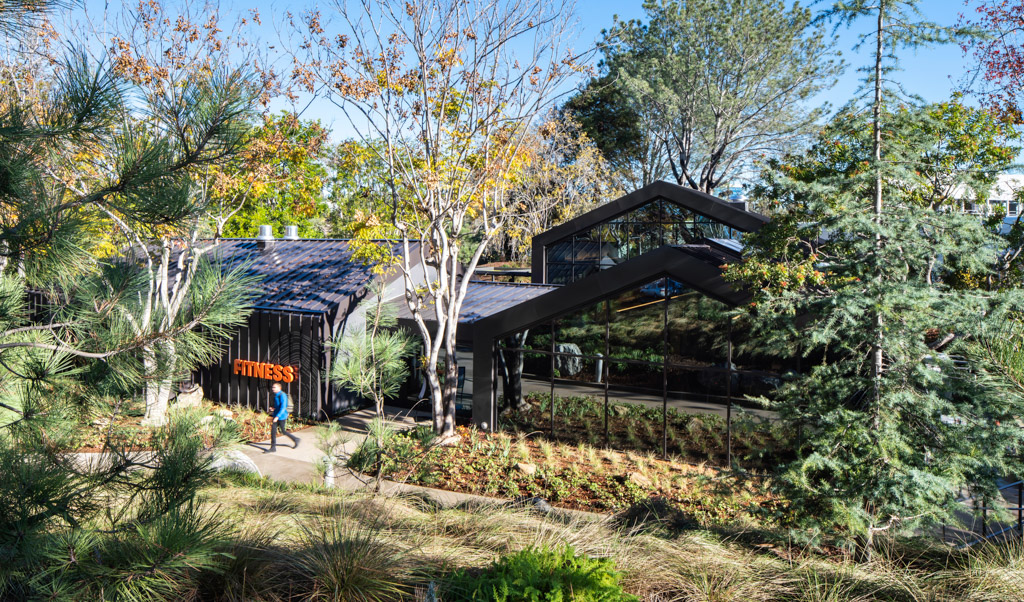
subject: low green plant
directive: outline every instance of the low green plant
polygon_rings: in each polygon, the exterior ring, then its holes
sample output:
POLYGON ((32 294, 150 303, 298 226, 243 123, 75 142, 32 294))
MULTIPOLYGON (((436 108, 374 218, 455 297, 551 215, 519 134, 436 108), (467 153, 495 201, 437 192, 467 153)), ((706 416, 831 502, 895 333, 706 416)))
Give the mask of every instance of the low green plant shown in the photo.
POLYGON ((484 600, 500 602, 630 602, 639 600, 634 596, 624 593, 620 584, 621 576, 611 559, 590 557, 577 553, 570 545, 558 548, 530 548, 499 559, 477 576, 465 570, 456 571, 448 580, 444 593, 447 600, 484 600))
POLYGON ((347 466, 355 471, 383 477, 395 471, 409 466, 416 455, 415 440, 400 433, 392 422, 384 419, 374 418, 368 425, 367 436, 357 449, 348 457, 347 466))

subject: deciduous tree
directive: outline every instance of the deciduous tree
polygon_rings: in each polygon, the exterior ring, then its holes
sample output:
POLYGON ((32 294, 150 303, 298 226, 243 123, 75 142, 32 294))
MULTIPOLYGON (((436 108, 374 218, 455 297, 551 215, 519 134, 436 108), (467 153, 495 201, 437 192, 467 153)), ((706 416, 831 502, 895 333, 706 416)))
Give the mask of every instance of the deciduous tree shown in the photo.
POLYGON ((965 54, 971 56, 973 65, 961 83, 964 90, 977 95, 985 106, 996 111, 1009 120, 1019 124, 1024 118, 1024 27, 1024 3, 1019 0, 982 0, 968 4, 973 10, 961 16, 961 25, 978 29, 986 35, 963 40, 961 46, 965 54))
POLYGON ((424 343, 424 371, 431 397, 435 430, 444 442, 455 441, 455 404, 458 370, 455 346, 459 317, 471 276, 480 258, 516 209, 508 177, 518 169, 517 159, 534 123, 544 115, 566 83, 581 70, 578 56, 563 46, 572 21, 572 5, 565 1, 527 0, 510 4, 493 0, 421 0, 399 5, 362 0, 335 2, 332 22, 317 10, 302 16, 294 77, 309 93, 321 93, 335 104, 387 167, 386 190, 387 213, 372 217, 373 228, 387 223, 403 251, 395 262, 405 284, 405 299, 424 343), (468 257, 463 252, 470 222, 480 223, 479 243, 468 257))
POLYGON ((672 174, 680 184, 711 193, 723 183, 742 175, 755 158, 787 151, 818 121, 821 111, 806 106, 815 93, 832 83, 839 70, 828 38, 821 26, 812 25, 812 11, 795 3, 790 8, 781 0, 691 0, 644 3, 648 21, 616 22, 605 36, 606 69, 623 91, 629 107, 622 110, 625 116, 635 115, 645 133, 657 136, 672 174))

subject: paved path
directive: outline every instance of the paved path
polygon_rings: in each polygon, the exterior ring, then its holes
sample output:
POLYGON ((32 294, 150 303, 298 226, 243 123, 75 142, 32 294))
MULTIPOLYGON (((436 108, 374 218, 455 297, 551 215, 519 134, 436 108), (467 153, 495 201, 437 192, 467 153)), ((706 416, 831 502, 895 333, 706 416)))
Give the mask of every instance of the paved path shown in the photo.
MULTIPOLYGON (((323 456, 323 452, 317 449, 316 427, 291 432, 300 439, 299 445, 293 449, 291 440, 286 436, 278 436, 277 452, 269 453, 270 440, 247 444, 242 450, 257 466, 264 475, 277 480, 291 482, 313 482, 318 479, 313 464, 323 456)), ((336 420, 352 438, 344 447, 344 453, 350 454, 358 447, 365 435, 367 423, 373 418, 374 413, 372 409, 363 409, 345 415, 336 420)), ((400 425, 411 427, 416 423, 408 414, 408 410, 386 407, 385 412, 388 417, 400 425)))

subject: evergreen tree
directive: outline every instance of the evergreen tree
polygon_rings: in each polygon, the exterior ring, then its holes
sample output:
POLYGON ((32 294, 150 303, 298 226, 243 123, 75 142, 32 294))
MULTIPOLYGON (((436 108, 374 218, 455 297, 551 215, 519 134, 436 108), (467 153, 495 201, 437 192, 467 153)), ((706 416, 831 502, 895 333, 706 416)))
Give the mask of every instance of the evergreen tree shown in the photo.
POLYGON ((363 331, 346 335, 334 344, 339 356, 331 369, 331 378, 336 381, 344 388, 364 398, 374 402, 375 413, 374 422, 370 425, 368 436, 374 440, 372 451, 376 457, 376 490, 380 491, 383 474, 382 462, 385 451, 385 440, 390 433, 390 425, 385 423, 383 407, 387 399, 391 399, 398 395, 402 385, 408 380, 409 373, 408 360, 416 353, 415 338, 407 330, 397 328, 396 308, 386 298, 386 285, 382 281, 371 288, 372 304, 366 315, 363 331))
MULTIPOLYGON (((799 524, 827 529, 854 542, 862 553, 870 556, 877 534, 900 532, 954 518, 960 488, 993 489, 995 477, 1020 471, 1021 430, 1002 427, 1024 411, 1021 399, 999 394, 986 379, 975 378, 984 367, 970 360, 969 348, 1020 307, 1016 293, 989 292, 969 285, 967 276, 985 278, 994 268, 1002 242, 975 217, 922 203, 935 188, 927 169, 919 169, 929 156, 941 155, 936 136, 902 134, 936 127, 936 119, 926 111, 901 112, 886 106, 883 81, 893 67, 886 63, 895 48, 951 39, 958 32, 914 21, 916 2, 838 3, 831 13, 845 23, 864 14, 876 17, 875 58, 867 79, 870 102, 865 112, 852 111, 855 127, 870 130, 870 142, 843 159, 844 170, 819 169, 812 177, 784 169, 774 174, 774 190, 792 202, 750 241, 748 259, 727 271, 757 292, 752 314, 764 344, 804 356, 809 367, 782 385, 772 403, 783 420, 802 427, 804 438, 797 460, 781 469, 781 482, 799 524)), ((977 176, 954 166, 949 171, 963 183, 977 176)))
POLYGON ((586 94, 601 93, 611 103, 626 102, 625 108, 594 107, 606 118, 596 130, 585 129, 608 155, 632 162, 635 171, 659 173, 665 164, 678 183, 709 193, 731 179, 741 176, 756 157, 784 153, 805 136, 821 116, 821 111, 802 108, 819 91, 830 84, 841 69, 832 52, 832 41, 821 26, 813 24, 813 11, 795 2, 788 6, 783 0, 687 0, 643 3, 648 21, 616 22, 605 35, 605 69, 612 80, 604 91, 598 79, 575 105, 585 117, 594 113, 586 94), (650 138, 656 141, 657 155, 649 152, 650 138), (603 136, 604 129, 615 135, 603 136))
MULTIPOLYGON (((145 248, 191 230, 203 212, 190 173, 229 158, 238 148, 252 102, 245 72, 220 71, 167 88, 162 95, 142 97, 108 62, 97 63, 74 51, 54 69, 45 97, 31 101, 6 92, 0 104, 0 353, 0 503, 0 597, 4 599, 132 599, 181 598, 186 575, 216 569, 225 530, 217 518, 199 510, 194 494, 211 477, 209 450, 234 439, 231 427, 198 429, 198 417, 178 412, 146 442, 114 426, 148 381, 167 382, 177 374, 218 355, 220 342, 243 318, 252 283, 238 272, 228 272, 195 254, 162 254, 165 263, 154 268, 150 254, 110 256, 97 252, 96 230, 103 226, 127 247, 137 243, 145 248), (80 426, 104 419, 103 461, 91 464, 75 458, 80 426), (130 451, 144 444, 155 450, 147 454, 130 451)), ((0 26, 19 16, 19 3, 0 5, 0 26)), ((46 9, 46 4, 32 3, 31 10, 46 9)))

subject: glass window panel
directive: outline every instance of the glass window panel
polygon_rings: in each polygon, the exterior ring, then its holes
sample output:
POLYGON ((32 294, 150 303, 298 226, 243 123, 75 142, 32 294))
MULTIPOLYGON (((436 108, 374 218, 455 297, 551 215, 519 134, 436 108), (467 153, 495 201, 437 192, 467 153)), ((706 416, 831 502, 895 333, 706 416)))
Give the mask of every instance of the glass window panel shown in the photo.
POLYGON ((596 272, 601 268, 598 262, 586 262, 584 263, 577 263, 574 268, 573 273, 573 280, 579 280, 596 272))
POLYGON ((549 246, 548 245, 546 258, 548 262, 570 262, 572 257, 572 239, 559 242, 549 246))
POLYGON ((663 364, 641 364, 612 361, 608 365, 608 382, 610 386, 617 386, 630 393, 628 396, 620 394, 619 401, 645 401, 661 403, 663 390, 663 364))
MULTIPOLYGON (((545 381, 549 380, 551 372, 551 365, 550 354, 527 351, 523 353, 523 368, 524 380, 523 387, 524 393, 538 389, 535 382, 531 388, 529 380, 541 380, 545 381)), ((543 390, 543 386, 539 387, 543 390)))
POLYGON ((740 398, 744 396, 761 396, 772 397, 782 383, 782 379, 778 374, 757 372, 740 372, 735 375, 734 380, 734 386, 731 392, 733 399, 740 398))
MULTIPOLYGON (((589 394, 603 394, 602 378, 600 372, 601 360, 583 357, 575 354, 560 354, 555 355, 556 378, 573 382, 585 387, 592 388, 597 392, 589 391, 589 394)), ((569 390, 564 393, 569 395, 569 390)))
POLYGON ((547 282, 553 284, 566 284, 572 280, 573 269, 571 264, 567 263, 547 263, 547 282))
POLYGON ((498 344, 503 348, 516 348, 533 349, 543 351, 550 351, 551 339, 551 328, 550 323, 546 323, 531 328, 507 335, 499 339, 498 344))
POLYGON ((727 306, 685 286, 677 281, 669 279, 667 287, 663 287, 661 291, 670 295, 668 328, 669 354, 669 361, 683 366, 700 367, 723 365, 727 355, 728 327, 727 306))
POLYGON ((663 279, 658 279, 638 288, 619 295, 611 300, 610 343, 610 357, 660 362, 663 360, 664 316, 664 288, 663 279))
POLYGON ((608 223, 605 229, 604 239, 605 243, 605 251, 609 258, 619 262, 627 257, 628 226, 624 224, 621 220, 615 220, 608 223))
POLYGON ((633 210, 631 214, 631 221, 637 222, 643 224, 656 224, 667 220, 663 219, 662 201, 658 199, 633 210))
POLYGON ((605 303, 601 301, 561 317, 557 323, 556 338, 556 345, 565 345, 583 355, 593 356, 605 354, 605 335, 606 331, 605 318, 605 303))
POLYGON ((600 230, 594 229, 582 235, 578 235, 574 237, 574 257, 576 262, 589 261, 595 263, 601 259, 600 230))
MULTIPOLYGON (((711 368, 696 368, 674 365, 669 365, 667 373, 668 387, 670 398, 675 399, 715 403, 724 403, 727 398, 727 384, 729 376, 723 365, 711 368)), ((734 391, 738 386, 738 375, 733 373, 732 378, 734 391)))

